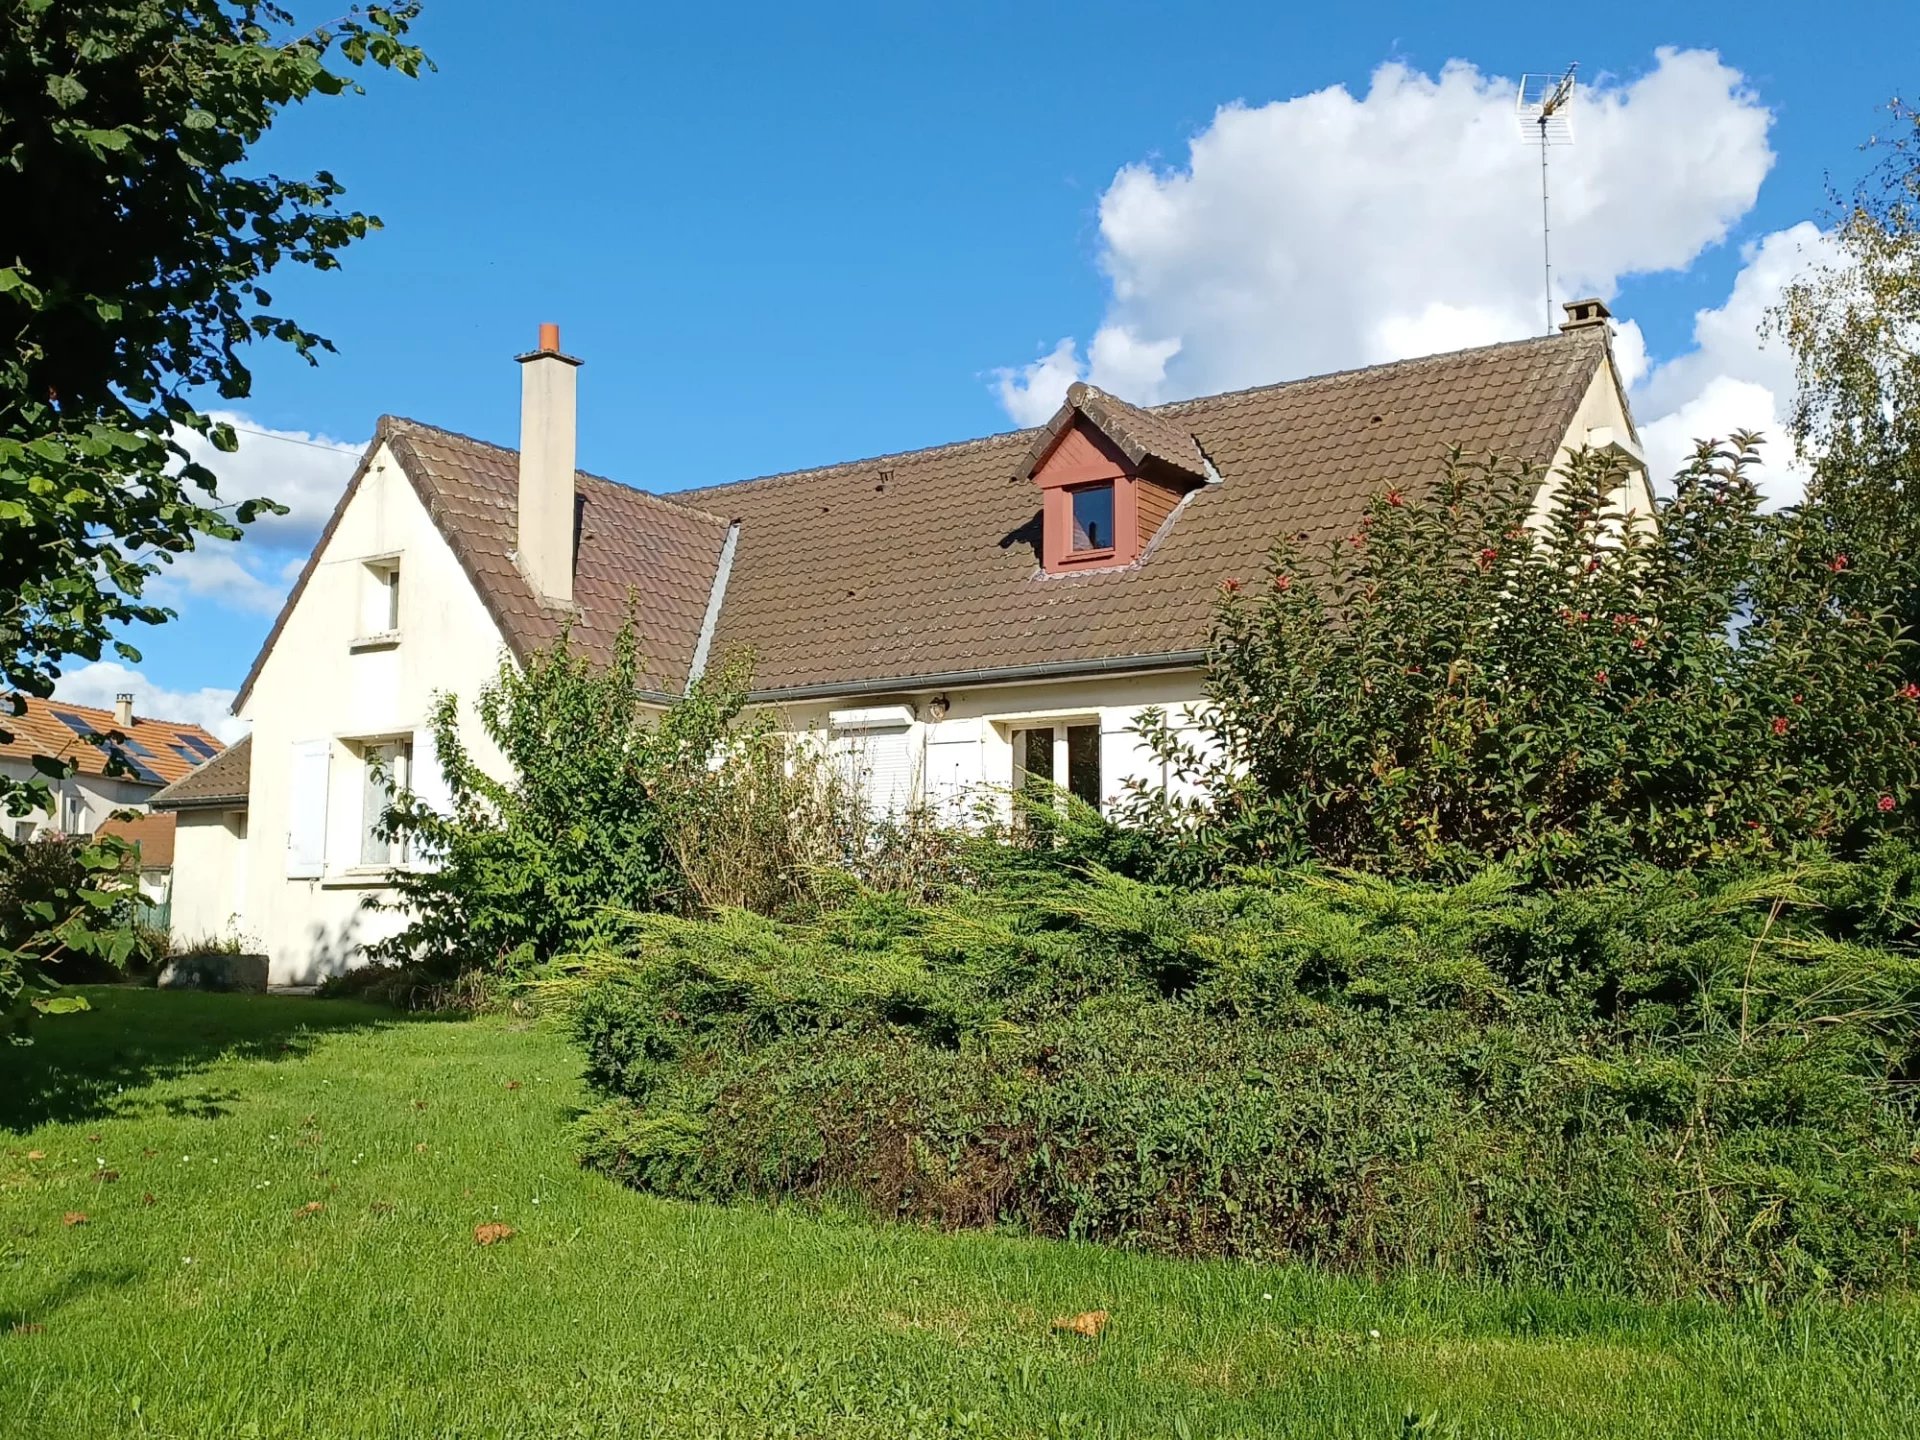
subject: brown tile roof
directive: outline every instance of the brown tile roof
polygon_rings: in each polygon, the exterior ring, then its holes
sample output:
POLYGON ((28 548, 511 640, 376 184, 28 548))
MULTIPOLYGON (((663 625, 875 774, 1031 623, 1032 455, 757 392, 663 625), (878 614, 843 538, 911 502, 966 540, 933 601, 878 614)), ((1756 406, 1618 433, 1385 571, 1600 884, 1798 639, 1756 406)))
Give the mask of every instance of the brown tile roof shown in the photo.
MULTIPOLYGON (((631 593, 641 623, 643 685, 658 694, 676 694, 684 690, 727 526, 724 520, 579 471, 575 482, 582 504, 576 561, 574 641, 590 654, 605 656, 625 617, 631 593)), ((235 709, 242 705, 374 455, 385 441, 458 558, 514 655, 523 658, 557 636, 562 615, 543 606, 513 559, 517 522, 517 452, 403 418, 385 415, 236 697, 235 709)))
POLYGON ((116 724, 114 711, 61 701, 25 697, 26 713, 12 715, 6 701, 0 698, 0 732, 11 732, 12 739, 0 744, 0 759, 29 760, 38 755, 73 761, 81 775, 104 775, 108 764, 109 752, 85 738, 86 734, 123 734, 127 743, 114 747, 137 772, 114 777, 130 783, 158 786, 178 780, 223 746, 212 734, 200 726, 136 715, 133 724, 123 730, 116 724))
MULTIPOLYGON (((585 503, 577 565, 578 641, 603 654, 635 593, 652 691, 679 694, 696 651, 729 523, 740 525, 710 653, 751 652, 757 692, 769 696, 1024 672, 1192 662, 1205 647, 1220 580, 1257 574, 1278 535, 1345 533, 1380 489, 1416 490, 1439 475, 1448 449, 1548 463, 1598 366, 1608 362, 1604 326, 1142 409, 1079 385, 1049 427, 657 497, 581 473, 577 484, 585 503), (1081 412, 1133 454, 1201 476, 1210 461, 1221 480, 1192 493, 1138 563, 1121 570, 1049 578, 1038 571, 1040 493, 1027 477, 1034 457, 1081 412)), ((383 416, 367 458, 388 441, 517 656, 551 640, 558 626, 514 565, 516 452, 407 420, 383 416)), ((242 704, 361 476, 357 472, 239 694, 242 704)))
POLYGON ((1038 569, 1040 495, 1024 473, 1037 438, 1031 431, 677 494, 673 500, 740 519, 738 545, 714 641, 714 654, 751 650, 759 690, 821 692, 864 682, 932 680, 1050 667, 1117 668, 1142 657, 1192 656, 1206 645, 1220 581, 1259 574, 1272 542, 1282 534, 1338 535, 1353 529, 1372 495, 1389 486, 1414 491, 1440 474, 1448 447, 1548 463, 1607 350, 1603 333, 1590 329, 1169 404, 1144 412, 1160 429, 1156 443, 1190 435, 1223 479, 1191 494, 1142 560, 1124 570, 1043 578, 1038 569))
POLYGON ((130 819, 110 819, 99 825, 97 834, 114 836, 138 846, 138 869, 170 869, 173 863, 176 816, 169 812, 144 814, 130 819))
POLYGON ((218 756, 156 794, 149 803, 156 810, 173 810, 193 808, 243 808, 250 793, 250 740, 249 736, 242 738, 218 756))
MULTIPOLYGON (((575 601, 580 613, 571 634, 590 654, 605 655, 626 616, 630 593, 641 625, 643 684, 656 692, 677 693, 684 688, 728 525, 717 517, 581 472, 576 481, 582 504, 575 569, 575 601)), ((559 631, 561 615, 542 606, 512 558, 517 528, 517 452, 410 421, 383 420, 397 458, 422 492, 517 657, 550 643, 559 631)))

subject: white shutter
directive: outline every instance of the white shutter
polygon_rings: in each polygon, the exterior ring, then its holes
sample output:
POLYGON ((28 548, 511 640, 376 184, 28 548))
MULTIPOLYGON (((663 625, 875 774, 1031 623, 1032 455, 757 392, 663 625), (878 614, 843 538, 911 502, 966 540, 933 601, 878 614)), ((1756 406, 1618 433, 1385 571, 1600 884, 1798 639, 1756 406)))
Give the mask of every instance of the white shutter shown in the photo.
MULTIPOLYGON (((451 787, 441 765, 433 732, 424 728, 413 733, 410 783, 415 798, 438 815, 451 816, 454 810, 451 787)), ((438 869, 443 858, 417 835, 409 838, 411 862, 416 869, 438 869)))
POLYGON ((909 730, 869 731, 869 804, 876 815, 899 816, 911 808, 914 800, 915 769, 910 742, 913 732, 909 730))
POLYGON ((416 798, 437 814, 448 817, 453 811, 452 791, 439 760, 435 738, 432 730, 423 728, 413 732, 411 787, 416 798))
POLYGON ((862 796, 869 814, 877 818, 899 815, 912 806, 915 772, 910 741, 914 732, 904 728, 892 729, 865 729, 843 732, 835 737, 836 756, 843 779, 862 796))
POLYGON ((286 873, 289 878, 318 878, 324 873, 331 741, 322 739, 295 743, 292 748, 286 862, 286 873))
POLYGON ((950 823, 967 820, 982 780, 982 732, 979 720, 942 722, 930 732, 926 745, 925 790, 927 803, 941 819, 950 823))

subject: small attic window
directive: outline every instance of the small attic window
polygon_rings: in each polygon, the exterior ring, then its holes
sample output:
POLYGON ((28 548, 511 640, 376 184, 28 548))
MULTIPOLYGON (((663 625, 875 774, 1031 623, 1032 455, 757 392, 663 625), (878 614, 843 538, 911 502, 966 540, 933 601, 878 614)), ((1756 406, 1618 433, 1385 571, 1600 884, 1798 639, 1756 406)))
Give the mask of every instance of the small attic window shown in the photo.
POLYGON ((363 561, 360 576, 360 621, 353 648, 380 648, 397 638, 400 626, 400 559, 396 554, 363 561))
POLYGON ((1115 498, 1113 482, 1075 489, 1070 492, 1072 525, 1071 550, 1075 554, 1111 551, 1115 545, 1115 498))

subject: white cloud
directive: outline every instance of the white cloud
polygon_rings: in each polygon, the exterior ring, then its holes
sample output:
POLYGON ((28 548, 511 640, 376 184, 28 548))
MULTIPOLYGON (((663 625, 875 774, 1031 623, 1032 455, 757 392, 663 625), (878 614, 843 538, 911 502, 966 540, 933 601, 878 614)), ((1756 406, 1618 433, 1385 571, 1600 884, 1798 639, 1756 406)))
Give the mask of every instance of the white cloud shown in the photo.
POLYGON ((185 692, 169 690, 152 684, 141 672, 109 660, 88 663, 62 676, 55 684, 55 696, 75 703, 111 709, 118 694, 132 692, 136 715, 202 725, 228 744, 247 733, 247 724, 228 713, 236 691, 212 687, 185 692))
POLYGON ((340 441, 314 432, 263 428, 239 412, 213 412, 214 418, 238 426, 238 447, 231 455, 218 452, 202 437, 188 433, 180 437, 193 459, 208 467, 217 477, 219 504, 227 505, 263 495, 289 507, 287 516, 263 514, 237 542, 202 539, 195 551, 179 557, 153 582, 156 599, 176 605, 194 597, 255 614, 277 612, 300 565, 316 540, 353 471, 364 445, 340 441))
POLYGON ((1839 258, 1828 237, 1812 222, 1803 222, 1744 246, 1743 264, 1723 305, 1695 312, 1692 350, 1650 370, 1634 395, 1635 411, 1653 418, 1641 424, 1651 472, 1657 478, 1669 477, 1692 452, 1697 438, 1725 438, 1736 429, 1758 430, 1767 438, 1759 481, 1773 503, 1791 503, 1803 494, 1807 473, 1794 457, 1785 424, 1795 384, 1792 356, 1780 341, 1763 338, 1762 324, 1790 281, 1810 267, 1839 258))
MULTIPOLYGON (((1127 165, 1099 200, 1101 263, 1111 286, 1105 315, 1082 359, 1072 339, 1031 364, 997 372, 995 386, 1010 415, 1027 424, 1046 417, 1078 374, 1144 404, 1534 333, 1544 328, 1536 157, 1514 119, 1512 82, 1456 60, 1431 77, 1394 62, 1380 66, 1361 97, 1339 87, 1259 106, 1226 105, 1191 142, 1184 165, 1127 165)), ((1575 112, 1576 144, 1553 155, 1556 298, 1614 294, 1624 276, 1686 267, 1750 209, 1774 158, 1767 139, 1771 116, 1738 73, 1709 51, 1659 50, 1649 71, 1628 81, 1602 76, 1582 90, 1575 112)))

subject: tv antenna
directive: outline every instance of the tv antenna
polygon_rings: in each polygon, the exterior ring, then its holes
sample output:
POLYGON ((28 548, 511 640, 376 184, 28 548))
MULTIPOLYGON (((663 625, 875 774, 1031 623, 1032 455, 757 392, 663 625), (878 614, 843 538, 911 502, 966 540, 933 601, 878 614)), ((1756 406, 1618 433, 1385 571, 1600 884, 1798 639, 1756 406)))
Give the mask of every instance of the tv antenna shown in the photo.
POLYGON ((1543 257, 1547 334, 1554 331, 1552 284, 1548 164, 1550 146, 1569 145, 1573 142, 1572 107, 1576 83, 1577 63, 1568 66, 1563 74, 1531 73, 1522 75, 1516 97, 1516 113, 1524 139, 1538 144, 1540 155, 1543 257))

